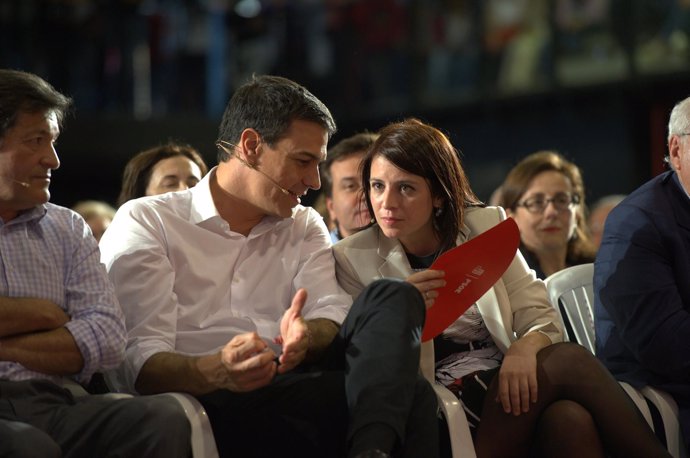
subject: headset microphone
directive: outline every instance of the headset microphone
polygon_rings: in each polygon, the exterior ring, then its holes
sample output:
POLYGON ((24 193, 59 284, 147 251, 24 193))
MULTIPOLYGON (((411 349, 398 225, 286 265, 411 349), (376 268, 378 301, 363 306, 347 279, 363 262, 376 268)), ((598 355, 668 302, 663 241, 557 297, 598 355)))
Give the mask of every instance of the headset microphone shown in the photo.
POLYGON ((274 179, 264 172, 248 162, 241 157, 237 154, 227 148, 224 144, 235 147, 235 145, 222 140, 217 143, 217 146, 223 149, 227 153, 233 156, 238 160, 244 165, 249 168, 261 174, 267 179, 275 186, 284 194, 293 196, 299 200, 301 198, 297 194, 283 187, 274 179))
POLYGON ((30 187, 30 183, 17 180, 12 180, 16 183, 23 187, 28 188, 30 187))
POLYGON ((292 195, 298 197, 296 194, 285 188, 280 185, 279 183, 264 172, 248 162, 235 153, 234 155, 242 164, 264 176, 267 179, 283 193, 287 195, 292 195))

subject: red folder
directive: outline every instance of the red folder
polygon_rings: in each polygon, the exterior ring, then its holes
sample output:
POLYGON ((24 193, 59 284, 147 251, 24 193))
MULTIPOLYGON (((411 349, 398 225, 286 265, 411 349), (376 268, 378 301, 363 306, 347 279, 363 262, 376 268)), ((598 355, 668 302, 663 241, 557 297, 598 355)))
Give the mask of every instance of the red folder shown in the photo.
POLYGON ((445 274, 446 286, 437 290, 439 294, 432 307, 427 310, 426 321, 422 336, 422 341, 430 340, 441 333, 460 316, 499 280, 514 258, 520 242, 519 230, 513 218, 508 218, 502 222, 474 238, 444 253, 431 265, 429 269, 443 270, 445 274))

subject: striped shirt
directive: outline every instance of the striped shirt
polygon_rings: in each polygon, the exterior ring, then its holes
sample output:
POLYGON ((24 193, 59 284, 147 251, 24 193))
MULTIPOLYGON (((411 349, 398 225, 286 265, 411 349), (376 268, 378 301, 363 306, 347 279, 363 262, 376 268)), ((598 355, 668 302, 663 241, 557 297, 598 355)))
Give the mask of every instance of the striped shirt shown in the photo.
MULTIPOLYGON (((71 319, 64 327, 72 334, 84 360, 82 371, 73 377, 80 382, 86 382, 94 372, 115 367, 123 360, 126 337, 123 316, 104 267, 100 262, 100 255, 97 244, 84 220, 74 212, 66 208, 48 203, 34 208, 5 223, 0 220, 0 296, 17 298, 28 297, 49 300, 61 307, 71 319)), ((61 378, 32 371, 17 363, 0 360, 0 378, 17 381, 36 378, 47 379, 59 383, 61 378)))

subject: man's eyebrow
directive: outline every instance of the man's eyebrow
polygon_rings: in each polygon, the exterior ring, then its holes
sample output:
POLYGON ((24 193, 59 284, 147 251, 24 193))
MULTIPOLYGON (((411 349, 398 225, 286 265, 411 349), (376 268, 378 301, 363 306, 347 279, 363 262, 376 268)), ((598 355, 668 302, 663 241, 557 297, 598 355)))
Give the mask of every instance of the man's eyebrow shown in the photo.
POLYGON ((43 127, 37 127, 33 129, 29 129, 24 135, 24 137, 29 137, 38 134, 51 137, 51 138, 56 139, 59 137, 60 133, 59 131, 54 132, 50 130, 43 127))
POLYGON ((321 162, 325 160, 326 156, 325 154, 316 153, 309 151, 303 150, 301 151, 293 151, 292 154, 296 156, 307 156, 311 159, 316 161, 321 162))

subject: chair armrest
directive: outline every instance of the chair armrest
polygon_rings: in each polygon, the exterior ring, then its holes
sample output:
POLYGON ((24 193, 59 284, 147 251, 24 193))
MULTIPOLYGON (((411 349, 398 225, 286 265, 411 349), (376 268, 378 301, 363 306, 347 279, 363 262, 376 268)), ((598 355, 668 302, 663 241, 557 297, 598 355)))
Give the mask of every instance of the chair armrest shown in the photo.
POLYGON ((619 381, 619 385, 622 387, 629 397, 634 403, 652 430, 654 430, 654 426, 650 411, 646 401, 642 393, 627 383, 625 382, 619 381))
POLYGON ((171 392, 154 395, 157 396, 164 396, 172 398, 181 405, 187 416, 191 426, 191 430, 192 454, 194 458, 218 458, 218 453, 212 428, 207 414, 204 408, 201 404, 194 396, 184 393, 171 392))
POLYGON ((476 455, 466 416, 461 401, 449 390, 444 386, 438 383, 432 383, 433 388, 437 396, 439 406, 448 425, 452 454, 453 458, 476 458, 476 455))
POLYGON ((658 410, 663 421, 668 451, 675 458, 687 458, 687 452, 680 428, 678 417, 678 409, 675 400, 666 392, 650 386, 646 386, 640 390, 645 398, 649 399, 658 410))

